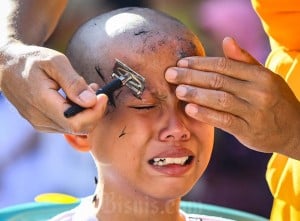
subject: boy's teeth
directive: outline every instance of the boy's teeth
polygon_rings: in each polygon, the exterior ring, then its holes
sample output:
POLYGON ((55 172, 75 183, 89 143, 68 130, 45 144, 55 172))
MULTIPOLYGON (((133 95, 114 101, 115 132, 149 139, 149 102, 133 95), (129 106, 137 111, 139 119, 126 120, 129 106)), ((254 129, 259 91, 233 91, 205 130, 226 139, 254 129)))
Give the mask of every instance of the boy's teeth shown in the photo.
POLYGON ((187 156, 183 157, 173 158, 155 158, 152 160, 152 164, 156 166, 164 166, 170 164, 175 164, 184 165, 186 161, 187 161, 189 157, 187 156))

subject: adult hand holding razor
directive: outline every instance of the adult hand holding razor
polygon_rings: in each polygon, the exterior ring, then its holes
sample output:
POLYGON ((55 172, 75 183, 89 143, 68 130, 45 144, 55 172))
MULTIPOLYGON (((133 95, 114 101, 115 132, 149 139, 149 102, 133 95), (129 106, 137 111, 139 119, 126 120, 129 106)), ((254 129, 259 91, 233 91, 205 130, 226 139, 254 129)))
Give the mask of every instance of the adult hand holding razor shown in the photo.
POLYGON ((219 128, 232 134, 243 144, 252 149, 264 152, 277 152, 291 157, 296 159, 300 159, 299 141, 300 121, 300 104, 292 91, 282 78, 260 64, 248 53, 239 47, 233 39, 229 38, 225 38, 223 42, 223 50, 226 58, 191 57, 185 58, 178 62, 178 67, 169 69, 166 73, 166 79, 171 83, 179 84, 176 90, 176 94, 179 99, 189 102, 185 110, 188 115, 198 120, 209 124, 219 128))
POLYGON ((86 134, 103 115, 106 109, 107 97, 103 95, 96 96, 95 92, 98 88, 96 84, 87 85, 85 81, 75 72, 66 56, 59 52, 46 48, 35 46, 29 46, 18 43, 11 43, 1 54, 1 64, 0 85, 5 95, 16 107, 22 116, 28 120, 37 130, 48 132, 61 132, 81 134, 86 134), (64 118, 63 112, 70 106, 65 98, 58 91, 61 87, 71 101, 89 109, 80 114, 69 119, 64 118), (11 86, 17 84, 17 88, 11 86))
MULTIPOLYGON (((139 99, 140 99, 145 87, 145 78, 140 75, 118 59, 115 59, 115 63, 114 67, 113 72, 111 75, 114 79, 96 91, 96 95, 101 94, 106 94, 108 97, 112 105, 115 106, 113 94, 114 92, 115 91, 119 89, 125 85, 129 88, 132 94, 139 99)), ((84 107, 77 104, 74 104, 64 112, 64 117, 68 118, 72 117, 85 109, 84 107)))
POLYGON ((52 132, 59 132, 81 134, 87 133, 102 116, 106 107, 107 97, 104 95, 95 96, 96 85, 89 85, 75 72, 66 56, 59 52, 43 47, 31 45, 42 45, 52 33, 57 23, 67 4, 67 0, 38 1, 40 0, 27 0, 25 5, 24 1, 11 0, 0 1, 0 8, 5 9, 1 11, 0 18, 0 89, 21 114, 25 118, 39 131, 52 132), (80 114, 69 119, 64 117, 63 112, 70 106, 67 101, 58 91, 61 87, 71 101, 89 109, 80 114))

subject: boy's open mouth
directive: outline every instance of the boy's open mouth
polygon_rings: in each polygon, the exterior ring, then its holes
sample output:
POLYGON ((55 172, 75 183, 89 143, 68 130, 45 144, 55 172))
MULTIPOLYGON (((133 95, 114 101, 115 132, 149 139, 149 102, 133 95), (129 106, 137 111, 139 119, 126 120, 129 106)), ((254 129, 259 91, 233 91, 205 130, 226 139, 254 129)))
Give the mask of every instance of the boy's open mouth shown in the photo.
POLYGON ((186 156, 182 157, 169 157, 163 158, 159 157, 155 158, 149 160, 148 163, 155 166, 160 166, 175 165, 181 165, 183 166, 188 165, 193 161, 194 157, 195 156, 186 156))

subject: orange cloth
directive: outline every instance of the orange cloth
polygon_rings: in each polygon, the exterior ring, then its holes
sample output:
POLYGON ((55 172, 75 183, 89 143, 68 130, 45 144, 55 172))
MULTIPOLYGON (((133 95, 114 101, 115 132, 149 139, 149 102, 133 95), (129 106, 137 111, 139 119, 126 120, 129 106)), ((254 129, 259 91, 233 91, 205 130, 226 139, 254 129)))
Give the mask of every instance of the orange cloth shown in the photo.
MULTIPOLYGON (((266 66, 276 73, 280 74, 286 81, 292 89, 299 100, 300 100, 300 18, 300 0, 252 0, 253 6, 261 19, 264 28, 269 37, 272 50, 266 62, 266 66)), ((275 221, 286 220, 300 220, 300 161, 289 158, 279 154, 274 153, 269 162, 266 175, 267 181, 274 198, 274 201, 270 220, 275 221)))

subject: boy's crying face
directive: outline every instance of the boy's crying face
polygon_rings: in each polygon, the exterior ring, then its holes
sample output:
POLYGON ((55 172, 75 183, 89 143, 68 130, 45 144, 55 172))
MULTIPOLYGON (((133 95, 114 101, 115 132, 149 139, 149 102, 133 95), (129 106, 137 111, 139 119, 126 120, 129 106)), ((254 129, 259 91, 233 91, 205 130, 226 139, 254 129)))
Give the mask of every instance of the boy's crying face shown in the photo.
MULTIPOLYGON (((114 93, 115 106, 110 106, 107 113, 88 138, 92 148, 92 152, 104 181, 105 188, 121 191, 132 196, 140 195, 164 199, 171 199, 180 197, 189 191, 205 170, 210 158, 213 144, 213 127, 197 121, 187 116, 184 111, 185 103, 177 99, 175 95, 175 85, 168 84, 164 77, 164 73, 167 68, 175 65, 180 56, 173 47, 167 46, 161 48, 160 53, 149 53, 140 57, 133 53, 120 54, 117 58, 143 76, 146 80, 145 90, 140 100, 134 97, 128 87, 124 87, 114 93)), ((182 48, 181 55, 184 51, 186 56, 194 55, 198 52, 182 48)))

